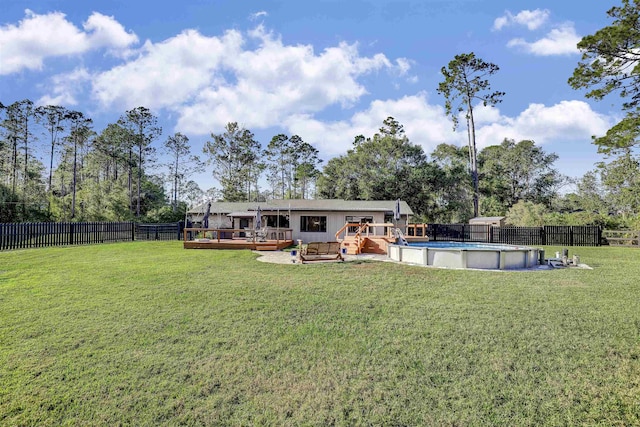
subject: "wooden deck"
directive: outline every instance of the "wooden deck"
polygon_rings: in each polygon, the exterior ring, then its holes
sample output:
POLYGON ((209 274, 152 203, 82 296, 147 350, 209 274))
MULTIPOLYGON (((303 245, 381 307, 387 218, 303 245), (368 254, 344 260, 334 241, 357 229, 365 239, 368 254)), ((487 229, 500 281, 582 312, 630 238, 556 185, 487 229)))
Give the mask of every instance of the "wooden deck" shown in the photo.
POLYGON ((284 249, 294 244, 290 231, 281 232, 285 235, 283 239, 274 239, 261 240, 255 237, 253 232, 254 237, 241 237, 241 234, 247 233, 247 230, 231 229, 213 229, 191 228, 185 228, 183 245, 184 249, 244 249, 264 251, 275 251, 284 249), (189 237, 199 235, 208 237, 192 238, 189 237))
MULTIPOLYGON (((337 241, 341 242, 342 246, 347 249, 347 254, 354 255, 363 253, 384 254, 388 253, 388 245, 396 243, 395 225, 391 223, 346 223, 335 235, 337 241)), ((405 231, 410 231, 411 235, 404 233, 402 235, 408 242, 421 242, 428 241, 426 224, 408 224, 405 231)))

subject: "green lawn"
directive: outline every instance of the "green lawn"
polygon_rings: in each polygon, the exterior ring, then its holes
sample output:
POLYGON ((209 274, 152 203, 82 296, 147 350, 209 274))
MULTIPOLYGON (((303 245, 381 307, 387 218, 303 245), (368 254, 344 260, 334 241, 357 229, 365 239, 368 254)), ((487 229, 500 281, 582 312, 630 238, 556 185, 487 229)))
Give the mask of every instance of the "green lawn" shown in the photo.
POLYGON ((620 248, 570 248, 595 270, 562 270, 529 272, 488 272, 442 270, 376 262, 311 265, 276 265, 257 262, 249 251, 182 250, 182 242, 140 242, 0 252, 0 425, 451 425, 640 425, 640 251, 620 248))

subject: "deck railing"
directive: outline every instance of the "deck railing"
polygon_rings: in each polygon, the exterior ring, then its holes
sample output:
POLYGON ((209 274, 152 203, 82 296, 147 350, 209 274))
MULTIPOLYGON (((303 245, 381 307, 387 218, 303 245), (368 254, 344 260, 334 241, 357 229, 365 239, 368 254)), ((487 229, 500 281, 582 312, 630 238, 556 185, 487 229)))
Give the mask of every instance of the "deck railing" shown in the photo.
POLYGON ((272 228, 268 227, 265 229, 254 229, 206 228, 185 228, 183 231, 183 237, 184 241, 193 241, 197 239, 200 241, 212 240, 219 242, 227 240, 244 240, 254 242, 265 240, 275 241, 277 244, 281 241, 293 241, 293 230, 289 228, 272 228))
POLYGON ((362 236, 367 237, 371 236, 382 237, 393 237, 394 224, 390 223, 351 223, 347 222, 344 226, 335 233, 335 237, 337 241, 342 240, 347 237, 353 237, 362 236))

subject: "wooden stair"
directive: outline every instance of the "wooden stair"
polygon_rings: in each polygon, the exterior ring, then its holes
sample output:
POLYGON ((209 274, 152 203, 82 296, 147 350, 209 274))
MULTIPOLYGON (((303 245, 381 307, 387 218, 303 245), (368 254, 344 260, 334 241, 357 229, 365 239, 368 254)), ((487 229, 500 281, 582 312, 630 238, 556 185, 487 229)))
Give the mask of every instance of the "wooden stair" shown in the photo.
POLYGON ((341 242, 341 247, 346 250, 346 254, 353 255, 364 253, 386 254, 388 244, 396 241, 394 224, 388 223, 351 223, 347 222, 342 228, 335 233, 336 241, 341 242), (384 229, 384 233, 378 234, 380 229, 384 229))
POLYGON ((386 254, 388 252, 387 248, 387 244, 392 243, 392 239, 385 237, 365 237, 364 245, 361 250, 361 253, 386 254))
POLYGON ((387 254, 387 245, 394 240, 387 237, 377 236, 371 236, 367 237, 359 236, 347 236, 342 241, 341 246, 347 249, 347 254, 352 255, 356 255, 362 253, 387 254))

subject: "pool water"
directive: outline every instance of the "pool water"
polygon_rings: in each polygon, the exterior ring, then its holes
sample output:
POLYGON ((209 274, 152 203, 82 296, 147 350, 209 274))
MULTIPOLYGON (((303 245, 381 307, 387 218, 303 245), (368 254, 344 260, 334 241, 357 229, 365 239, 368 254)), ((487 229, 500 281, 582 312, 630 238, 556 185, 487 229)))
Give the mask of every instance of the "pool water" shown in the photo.
MULTIPOLYGON (((412 242, 407 245, 415 247, 439 248, 462 249, 481 250, 479 249, 496 250, 515 250, 525 248, 521 246, 517 246, 501 244, 478 243, 474 242, 443 242, 438 241, 434 242, 412 242)), ((526 249, 531 249, 527 247, 526 249)))

